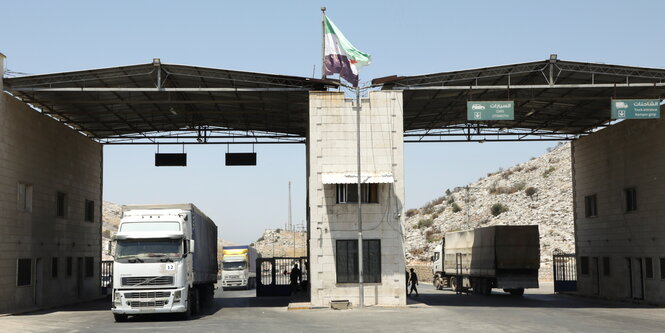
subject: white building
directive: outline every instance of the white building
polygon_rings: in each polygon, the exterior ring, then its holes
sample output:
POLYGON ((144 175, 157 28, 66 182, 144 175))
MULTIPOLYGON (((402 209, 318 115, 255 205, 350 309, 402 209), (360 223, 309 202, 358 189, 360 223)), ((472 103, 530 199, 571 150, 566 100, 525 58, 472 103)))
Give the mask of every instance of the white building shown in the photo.
POLYGON ((639 300, 648 303, 665 304, 665 144, 665 119, 652 120, 628 120, 575 141, 572 146, 576 249, 578 272, 578 292, 585 295, 592 295, 610 299, 639 300))
MULTIPOLYGON (((102 146, 60 123, 35 111, 26 104, 5 93, 0 94, 0 291, 0 313, 13 312, 72 303, 101 296, 100 281, 100 244, 102 180, 102 146)), ((3 73, 4 56, 0 53, 0 73, 3 73)), ((3 91, 2 77, 0 77, 0 92, 3 91)))
MULTIPOLYGON (((311 305, 315 307, 327 307, 332 300, 347 300, 357 307, 359 299, 358 268, 357 165, 356 108, 353 100, 345 98, 342 92, 311 92, 309 101, 310 111, 308 141, 310 235, 311 305)), ((403 169, 403 138, 402 93, 394 91, 370 92, 368 99, 363 99, 360 119, 361 145, 362 213, 364 277, 364 305, 378 305, 401 306, 406 304, 402 219, 404 196, 403 169)))

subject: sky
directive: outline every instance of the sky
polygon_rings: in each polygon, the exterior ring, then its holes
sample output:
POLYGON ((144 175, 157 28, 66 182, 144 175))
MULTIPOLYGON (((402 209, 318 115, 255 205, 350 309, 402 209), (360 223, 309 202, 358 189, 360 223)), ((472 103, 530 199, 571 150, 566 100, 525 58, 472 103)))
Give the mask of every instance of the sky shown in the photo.
MULTIPOLYGON (((147 63, 156 57, 167 63, 310 77, 320 77, 321 49, 321 7, 326 6, 328 16, 357 48, 372 55, 372 64, 362 69, 361 82, 389 75, 413 75, 543 60, 554 52, 563 60, 663 68, 665 46, 656 39, 663 31, 655 14, 665 11, 665 2, 655 1, 441 1, 151 1, 23 1, 0 1, 0 51, 7 56, 6 67, 15 73, 39 74, 147 63)), ((104 200, 120 204, 193 202, 216 222, 222 238, 241 244, 254 242, 266 228, 283 228, 288 216, 288 184, 291 180, 293 224, 302 224, 305 219, 305 145, 259 145, 255 146, 193 145, 184 148, 188 155, 188 166, 184 168, 154 168, 155 146, 104 146, 104 200), (257 167, 225 167, 223 157, 228 148, 232 152, 258 152, 257 167)), ((419 207, 451 188, 468 184, 487 174, 539 156, 557 142, 534 142, 530 143, 405 143, 406 208, 419 207)), ((160 152, 180 152, 184 147, 162 146, 160 152)))

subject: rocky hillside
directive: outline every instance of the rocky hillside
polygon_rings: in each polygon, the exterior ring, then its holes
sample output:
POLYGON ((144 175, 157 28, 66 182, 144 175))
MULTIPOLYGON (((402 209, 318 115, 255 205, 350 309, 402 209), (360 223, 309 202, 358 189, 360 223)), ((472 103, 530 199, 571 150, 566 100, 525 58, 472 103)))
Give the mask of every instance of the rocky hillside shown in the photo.
POLYGON ((305 232, 297 232, 287 231, 280 229, 267 229, 262 235, 254 244, 257 251, 262 257, 294 257, 306 256, 306 249, 307 241, 305 232))
POLYGON ((552 253, 556 248, 568 252, 574 252, 570 144, 561 144, 544 155, 513 167, 490 174, 474 183, 468 185, 468 191, 465 187, 448 190, 440 197, 417 209, 411 209, 406 212, 406 258, 409 265, 429 264, 429 259, 434 248, 446 232, 464 230, 493 225, 520 225, 535 224, 539 225, 541 256, 540 279, 549 280, 552 276, 551 269, 552 253))

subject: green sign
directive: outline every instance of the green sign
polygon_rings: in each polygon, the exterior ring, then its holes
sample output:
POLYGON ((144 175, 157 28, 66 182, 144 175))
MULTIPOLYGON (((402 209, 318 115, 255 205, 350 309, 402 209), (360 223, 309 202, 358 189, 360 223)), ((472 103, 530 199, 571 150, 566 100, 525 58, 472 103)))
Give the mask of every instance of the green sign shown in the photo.
POLYGON ((613 99, 611 102, 611 119, 656 119, 660 118, 660 99, 633 99, 623 100, 613 99))
POLYGON ((490 120, 514 120, 514 101, 474 101, 472 102, 467 102, 467 120, 471 121, 490 120))

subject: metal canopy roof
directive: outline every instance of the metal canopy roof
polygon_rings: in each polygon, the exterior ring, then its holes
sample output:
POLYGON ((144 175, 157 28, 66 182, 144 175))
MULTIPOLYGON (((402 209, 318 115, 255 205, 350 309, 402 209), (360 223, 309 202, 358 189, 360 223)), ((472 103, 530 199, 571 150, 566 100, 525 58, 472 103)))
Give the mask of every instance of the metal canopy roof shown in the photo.
POLYGON ((372 84, 386 90, 393 89, 403 90, 405 142, 472 141, 562 140, 575 138, 611 124, 610 113, 611 98, 626 99, 662 99, 665 95, 665 69, 655 69, 556 60, 556 55, 552 55, 549 60, 477 69, 413 76, 391 76, 373 80, 372 84), (478 101, 515 100, 515 119, 511 121, 467 121, 467 101, 478 101))
POLYGON ((308 92, 339 86, 339 81, 236 71, 169 64, 161 64, 158 58, 151 63, 138 65, 43 75, 29 76, 5 79, 5 89, 17 97, 84 134, 103 143, 200 143, 224 140, 228 143, 255 142, 267 143, 276 142, 303 142, 308 122, 308 92))
MULTIPOLYGON (((156 59, 147 64, 5 79, 5 89, 50 116, 102 143, 120 144, 133 143, 303 143, 307 132, 309 91, 339 87, 339 81, 165 64, 156 59)), ((394 76, 372 80, 374 87, 403 90, 405 142, 570 140, 611 124, 610 113, 610 99, 652 98, 661 100, 665 94, 665 69, 657 69, 563 61, 552 55, 549 60, 494 67, 405 77, 394 76), (466 101, 515 100, 515 121, 467 121, 466 101)))

